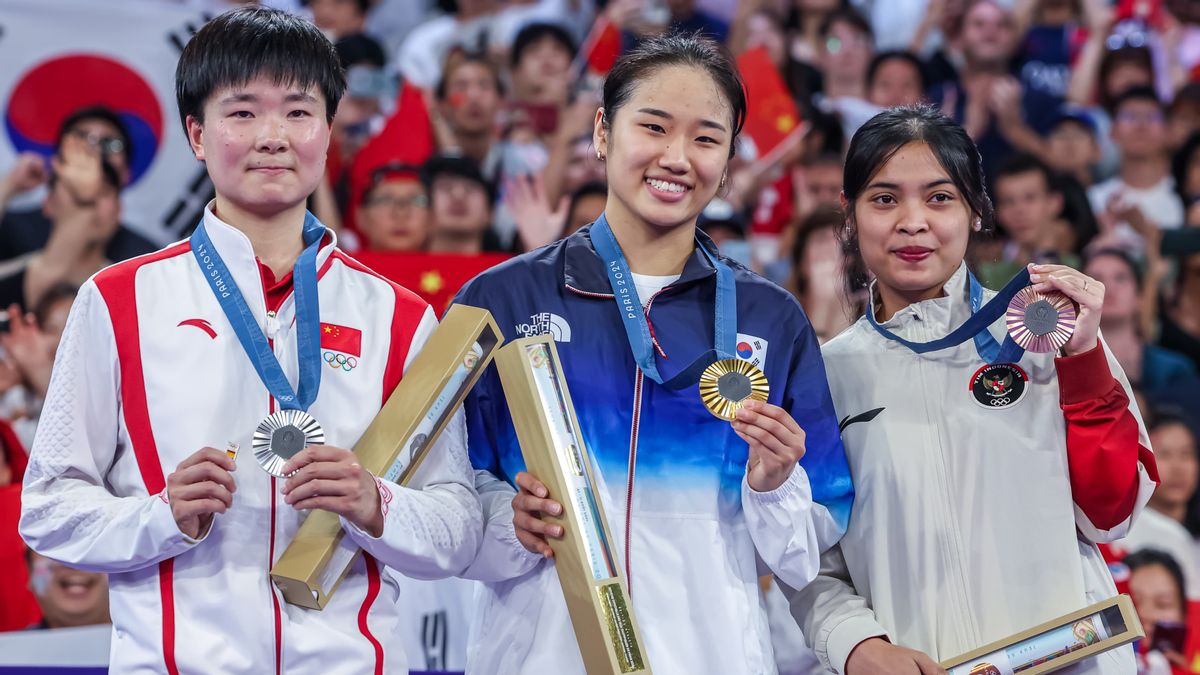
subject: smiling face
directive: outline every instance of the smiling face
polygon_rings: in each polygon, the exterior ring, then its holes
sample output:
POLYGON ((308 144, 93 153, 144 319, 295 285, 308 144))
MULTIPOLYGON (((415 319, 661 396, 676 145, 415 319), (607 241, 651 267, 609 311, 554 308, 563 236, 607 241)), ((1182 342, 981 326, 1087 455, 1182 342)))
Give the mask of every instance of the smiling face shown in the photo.
POLYGON ((664 229, 694 225, 698 214, 716 194, 728 162, 732 137, 731 109, 723 94, 706 70, 689 66, 666 66, 650 72, 632 91, 630 97, 618 110, 608 113, 598 111, 594 127, 594 145, 606 158, 609 193, 606 212, 610 220, 664 229), (606 113, 609 127, 604 126, 606 113))
POLYGON ((105 574, 79 571, 33 553, 31 557, 31 584, 46 622, 51 628, 74 627, 107 623, 109 619, 107 578, 105 574))
POLYGON ((867 183, 852 206, 859 244, 864 262, 877 278, 877 285, 885 302, 901 302, 900 306, 940 295, 943 286, 958 268, 964 258, 969 237, 970 223, 974 217, 962 195, 926 143, 914 142, 903 146, 893 154, 867 183))
POLYGON ((205 103, 203 123, 191 116, 187 120, 188 134, 195 157, 204 161, 216 191, 218 211, 228 220, 244 212, 259 218, 270 218, 294 209, 303 209, 305 201, 323 178, 330 133, 323 96, 315 86, 307 89, 273 83, 270 78, 259 77, 240 86, 223 88, 214 92, 205 103))

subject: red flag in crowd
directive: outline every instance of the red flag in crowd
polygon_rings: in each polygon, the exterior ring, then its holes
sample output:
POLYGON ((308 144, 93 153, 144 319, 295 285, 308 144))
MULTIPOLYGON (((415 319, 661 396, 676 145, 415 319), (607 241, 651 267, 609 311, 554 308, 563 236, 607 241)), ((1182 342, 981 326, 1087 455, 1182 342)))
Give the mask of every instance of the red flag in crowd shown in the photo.
POLYGON ((621 52, 621 34, 617 26, 606 17, 601 14, 593 24, 592 28, 584 42, 580 51, 589 70, 596 75, 606 75, 612 68, 621 52))
POLYGON ((17 531, 21 508, 21 485, 27 462, 27 455, 21 443, 8 422, 0 419, 0 449, 11 473, 9 485, 0 485, 0 570, 5 571, 0 577, 0 632, 25 629, 41 620, 40 610, 36 600, 30 589, 25 544, 17 531))
POLYGON ((398 95, 396 111, 388 119, 383 129, 363 146, 354 158, 349 172, 350 202, 347 209, 346 222, 352 228, 356 228, 355 218, 357 207, 366 191, 370 186, 371 175, 374 170, 388 163, 419 165, 431 156, 435 149, 434 133, 422 92, 416 87, 404 82, 398 95))
POLYGON ((765 47, 757 47, 743 53, 736 61, 745 83, 748 105, 748 110, 744 130, 755 142, 760 157, 768 153, 800 124, 800 115, 796 104, 786 86, 782 77, 771 60, 765 47))
POLYGON ((406 253, 361 251, 354 257, 378 273, 412 291, 430 303, 439 316, 443 314, 458 291, 471 279, 480 273, 510 258, 508 254, 488 253, 472 255, 425 253, 406 253))

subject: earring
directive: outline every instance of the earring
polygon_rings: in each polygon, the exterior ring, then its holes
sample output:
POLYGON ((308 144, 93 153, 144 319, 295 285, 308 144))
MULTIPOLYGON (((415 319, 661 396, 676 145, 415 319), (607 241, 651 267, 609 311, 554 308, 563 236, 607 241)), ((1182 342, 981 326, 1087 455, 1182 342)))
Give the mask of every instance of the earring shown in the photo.
POLYGON ((606 160, 605 159, 601 152, 602 151, 597 150, 596 152, 596 156, 597 160, 602 161, 606 160))
POLYGON ((981 231, 982 227, 982 223, 981 218, 977 217, 974 223, 973 229, 977 232, 981 231))
POLYGON ((723 188, 726 184, 727 178, 727 174, 723 174, 719 184, 719 186, 723 188))

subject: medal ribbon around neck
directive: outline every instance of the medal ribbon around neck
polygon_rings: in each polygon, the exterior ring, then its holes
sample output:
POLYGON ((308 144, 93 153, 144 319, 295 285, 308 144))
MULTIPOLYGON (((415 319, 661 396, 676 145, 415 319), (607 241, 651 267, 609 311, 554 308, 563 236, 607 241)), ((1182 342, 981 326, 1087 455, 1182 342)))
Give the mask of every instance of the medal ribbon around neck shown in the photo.
POLYGON ((207 232, 202 218, 191 238, 192 251, 209 286, 231 324, 240 343, 263 383, 284 410, 307 411, 317 397, 321 375, 319 308, 316 257, 326 229, 311 213, 306 213, 303 231, 304 249, 294 264, 293 270, 299 366, 298 388, 293 389, 275 355, 262 329, 207 232))
POLYGON ((636 363, 647 377, 669 389, 680 390, 696 384, 705 369, 718 360, 734 359, 736 340, 736 290, 733 271, 697 241, 695 245, 717 272, 714 318, 714 348, 707 351, 673 377, 665 381, 658 370, 655 358, 655 350, 643 304, 638 296, 628 264, 604 214, 593 223, 590 230, 592 242, 604 265, 636 363))
POLYGON ((915 342, 904 339, 879 324, 869 307, 866 315, 873 328, 885 338, 900 343, 915 353, 922 354, 941 350, 956 346, 972 338, 978 354, 987 364, 1004 363, 1017 363, 1025 351, 1010 335, 1006 335, 1002 344, 998 343, 987 329, 991 324, 1006 314, 1010 301, 1030 284, 1029 270, 1025 268, 1010 280, 986 305, 982 303, 983 287, 974 276, 967 270, 972 313, 971 317, 951 333, 939 339, 926 342, 915 342))

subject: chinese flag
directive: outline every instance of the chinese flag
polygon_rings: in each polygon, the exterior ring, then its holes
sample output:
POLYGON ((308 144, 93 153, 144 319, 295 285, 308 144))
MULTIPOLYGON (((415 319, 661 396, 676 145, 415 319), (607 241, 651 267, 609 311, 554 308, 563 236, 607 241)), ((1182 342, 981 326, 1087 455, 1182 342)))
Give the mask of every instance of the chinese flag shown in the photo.
POLYGON ((439 316, 443 314, 458 291, 470 280, 482 272, 510 258, 508 254, 486 253, 475 255, 443 254, 417 252, 411 253, 360 251, 354 256, 361 262, 385 277, 415 293, 428 302, 439 316))
POLYGON ((321 348, 344 353, 357 357, 361 356, 362 331, 359 329, 321 322, 320 326, 321 338, 321 348))
POLYGON ((367 142, 355 156, 349 169, 350 200, 347 208, 346 221, 350 229, 356 229, 356 213, 358 204, 369 187, 372 172, 383 165, 391 163, 407 164, 419 166, 433 154, 435 144, 432 125, 422 92, 405 81, 398 95, 396 111, 389 117, 380 133, 367 142))
POLYGON ((748 103, 747 117, 744 128, 746 132, 754 141, 760 157, 768 153, 800 124, 800 116, 796 104, 777 69, 770 59, 766 47, 758 47, 745 52, 736 60, 745 84, 748 103))
POLYGON ((595 22, 580 51, 590 71, 598 75, 606 75, 612 68, 621 52, 621 35, 619 29, 607 17, 601 16, 595 22))
POLYGON ((0 487, 0 568, 6 572, 0 578, 0 632, 26 629, 40 621, 41 615, 38 603, 30 588, 25 544, 18 533, 18 523, 21 511, 21 497, 22 481, 27 461, 27 455, 18 438, 7 421, 0 420, 0 452, 11 470, 11 483, 0 487))

